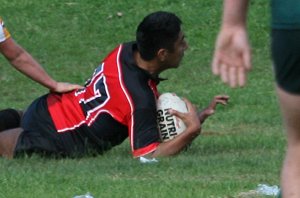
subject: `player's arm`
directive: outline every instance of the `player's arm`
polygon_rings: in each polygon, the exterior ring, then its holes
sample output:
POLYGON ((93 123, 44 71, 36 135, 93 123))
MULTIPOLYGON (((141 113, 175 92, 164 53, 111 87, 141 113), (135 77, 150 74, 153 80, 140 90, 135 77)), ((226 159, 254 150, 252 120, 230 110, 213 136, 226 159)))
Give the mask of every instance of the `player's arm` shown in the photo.
POLYGON ((246 73, 250 70, 251 66, 251 54, 246 27, 246 21, 248 4, 249 0, 224 0, 223 17, 221 28, 216 42, 214 55, 212 63, 212 70, 215 75, 220 75, 222 81, 228 84, 232 87, 241 86, 245 85, 246 81, 246 73))
POLYGON ((198 112, 198 116, 201 123, 202 125, 206 119, 210 116, 214 114, 215 111, 218 104, 227 105, 229 98, 229 96, 225 95, 218 95, 213 98, 208 107, 207 107, 201 111, 198 112))
POLYGON ((156 150, 153 152, 151 157, 155 157, 170 156, 177 154, 181 151, 189 144, 200 134, 201 130, 201 124, 198 118, 197 111, 196 107, 190 102, 186 99, 183 100, 186 102, 188 108, 188 112, 187 113, 183 113, 173 110, 170 111, 171 114, 176 116, 183 120, 187 128, 179 135, 173 139, 167 142, 160 143, 156 150))
POLYGON ((70 84, 68 83, 58 82, 52 79, 40 65, 36 60, 34 60, 32 56, 19 45, 11 38, 9 38, 3 42, 0 43, 0 51, 10 63, 12 65, 18 70, 27 76, 46 87, 52 91, 55 92, 65 92, 73 90, 73 89, 82 88, 81 86, 77 85, 70 84))

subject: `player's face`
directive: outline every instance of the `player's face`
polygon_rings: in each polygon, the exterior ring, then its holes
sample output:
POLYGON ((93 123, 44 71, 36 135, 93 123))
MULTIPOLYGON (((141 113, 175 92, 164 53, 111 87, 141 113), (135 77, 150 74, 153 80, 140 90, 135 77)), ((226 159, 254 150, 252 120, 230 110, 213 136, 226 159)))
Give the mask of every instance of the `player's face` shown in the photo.
POLYGON ((178 38, 175 43, 174 46, 174 50, 172 51, 168 51, 168 55, 169 65, 170 68, 177 68, 179 65, 184 55, 185 50, 188 48, 188 45, 185 39, 185 37, 182 31, 180 31, 178 38))

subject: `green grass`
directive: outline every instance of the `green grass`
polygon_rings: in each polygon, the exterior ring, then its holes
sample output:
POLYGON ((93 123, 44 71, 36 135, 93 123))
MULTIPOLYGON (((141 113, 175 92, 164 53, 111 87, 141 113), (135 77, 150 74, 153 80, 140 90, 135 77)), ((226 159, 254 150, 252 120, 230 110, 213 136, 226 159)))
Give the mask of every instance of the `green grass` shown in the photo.
MULTIPOLYGON (((120 43, 134 39, 137 25, 147 13, 159 10, 172 11, 181 17, 189 48, 180 68, 164 72, 161 76, 170 78, 158 87, 161 92, 171 91, 188 98, 200 108, 204 108, 215 95, 224 93, 230 96, 230 103, 225 107, 218 107, 216 114, 204 123, 202 135, 192 145, 189 150, 175 157, 159 159, 158 164, 142 164, 131 156, 128 140, 104 155, 93 158, 73 159, 44 159, 34 156, 30 158, 10 160, 0 159, 0 198, 56 198, 68 198, 89 192, 96 198, 182 197, 198 197, 203 198, 236 197, 241 193, 255 189, 260 184, 279 185, 279 175, 284 152, 285 140, 281 124, 276 95, 274 91, 273 78, 269 52, 269 13, 268 2, 263 0, 252 1, 249 24, 250 37, 253 49, 253 70, 250 75, 247 87, 240 89, 231 89, 221 83, 219 79, 211 74, 210 64, 216 35, 219 29, 221 13, 221 1, 192 0, 188 1, 168 0, 157 0, 147 1, 125 0, 106 1, 102 0, 75 0, 71 1, 59 0, 0 0, 0 13, 15 40, 31 53, 55 79, 83 84, 107 53, 120 43), (122 13, 121 17, 117 16, 118 11, 122 13)), ((8 107, 24 108, 34 99, 48 91, 30 80, 10 67, 5 58, 0 58, 1 109, 8 107)))

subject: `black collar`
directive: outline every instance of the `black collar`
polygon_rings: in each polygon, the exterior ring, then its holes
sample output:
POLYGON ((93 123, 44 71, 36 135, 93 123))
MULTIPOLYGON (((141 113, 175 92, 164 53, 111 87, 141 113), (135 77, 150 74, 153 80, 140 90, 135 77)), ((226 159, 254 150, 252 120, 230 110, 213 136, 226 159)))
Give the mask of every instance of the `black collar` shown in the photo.
MULTIPOLYGON (((163 78, 159 77, 159 74, 151 74, 146 70, 145 70, 137 65, 133 58, 132 57, 133 64, 131 64, 135 66, 144 73, 147 75, 145 76, 147 76, 157 84, 159 84, 161 81, 168 80, 167 78, 163 78)), ((132 56, 137 49, 137 45, 136 42, 131 42, 132 46, 132 56)))

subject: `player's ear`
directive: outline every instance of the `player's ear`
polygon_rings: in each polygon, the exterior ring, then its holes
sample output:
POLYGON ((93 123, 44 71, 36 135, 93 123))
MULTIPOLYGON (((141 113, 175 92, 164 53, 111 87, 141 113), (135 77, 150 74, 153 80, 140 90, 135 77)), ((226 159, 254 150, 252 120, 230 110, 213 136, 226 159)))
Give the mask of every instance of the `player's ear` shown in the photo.
POLYGON ((162 48, 157 51, 157 56, 160 61, 163 62, 166 60, 168 52, 167 49, 162 48))

